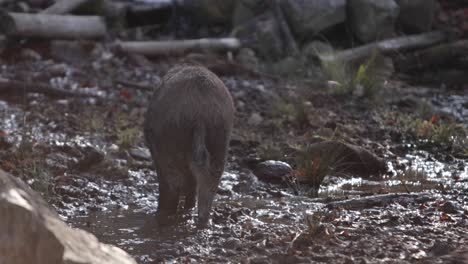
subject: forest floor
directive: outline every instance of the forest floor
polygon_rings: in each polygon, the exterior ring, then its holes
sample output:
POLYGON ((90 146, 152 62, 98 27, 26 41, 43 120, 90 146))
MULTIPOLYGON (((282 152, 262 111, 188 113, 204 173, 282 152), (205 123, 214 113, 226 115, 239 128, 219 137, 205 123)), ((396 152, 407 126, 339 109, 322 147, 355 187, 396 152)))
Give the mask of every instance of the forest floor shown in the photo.
POLYGON ((446 263, 457 258, 457 252, 468 251, 468 168, 467 164, 468 86, 456 89, 411 85, 394 78, 385 83, 372 99, 360 96, 332 94, 326 88, 289 78, 273 78, 239 70, 222 59, 206 65, 221 77, 233 96, 237 112, 235 127, 226 169, 212 211, 212 222, 207 230, 197 232, 191 216, 181 216, 182 221, 174 228, 155 232, 141 228, 152 221, 157 207, 157 177, 142 137, 142 123, 151 89, 171 66, 187 59, 162 58, 143 64, 128 57, 116 55, 101 47, 86 56, 77 56, 61 60, 37 49, 12 50, 2 58, 1 77, 7 79, 42 83, 75 92, 86 92, 87 96, 56 97, 20 91, 0 95, 0 167, 23 179, 49 202, 68 223, 90 231, 103 241, 119 246, 134 256, 141 263, 155 263, 161 261, 190 262, 275 263, 446 263), (341 141, 368 149, 386 161, 390 171, 381 177, 366 179, 353 176, 328 175, 320 187, 319 197, 310 197, 308 185, 285 181, 275 182, 261 181, 248 169, 252 161, 273 160, 286 161, 296 168, 294 150, 323 139, 341 141), (348 207, 334 203, 371 197, 381 202, 348 207))

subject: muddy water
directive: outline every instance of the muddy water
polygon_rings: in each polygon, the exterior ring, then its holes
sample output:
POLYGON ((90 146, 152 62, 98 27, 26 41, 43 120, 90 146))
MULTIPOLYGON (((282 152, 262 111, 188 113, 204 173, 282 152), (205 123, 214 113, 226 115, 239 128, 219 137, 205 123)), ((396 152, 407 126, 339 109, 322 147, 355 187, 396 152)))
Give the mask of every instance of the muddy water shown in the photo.
MULTIPOLYGON (((127 206, 90 212, 84 215, 72 215, 68 221, 74 226, 90 231, 106 242, 118 245, 132 254, 142 263, 150 263, 162 261, 187 262, 211 261, 218 262, 225 262, 225 258, 236 257, 231 261, 234 263, 259 256, 285 254, 294 236, 310 228, 307 218, 324 209, 326 205, 322 198, 314 199, 303 196, 293 196, 291 190, 285 187, 256 181, 252 175, 237 172, 225 173, 214 205, 212 222, 209 230, 201 231, 194 230, 194 215, 179 216, 179 224, 174 228, 155 229, 152 225, 157 204, 157 183, 148 179, 144 172, 132 172, 130 174, 136 184, 128 191, 134 194, 132 202, 127 206), (282 246, 275 247, 276 243, 282 246)), ((378 193, 415 191, 420 192, 440 188, 466 190, 468 186, 467 168, 457 169, 437 161, 425 161, 418 156, 408 155, 404 160, 416 169, 418 173, 404 179, 391 178, 372 181, 358 178, 346 179, 327 179, 328 183, 320 189, 319 197, 350 197, 378 193), (455 182, 453 175, 460 175, 455 182)), ((114 186, 114 188, 124 190, 125 186, 114 186)))

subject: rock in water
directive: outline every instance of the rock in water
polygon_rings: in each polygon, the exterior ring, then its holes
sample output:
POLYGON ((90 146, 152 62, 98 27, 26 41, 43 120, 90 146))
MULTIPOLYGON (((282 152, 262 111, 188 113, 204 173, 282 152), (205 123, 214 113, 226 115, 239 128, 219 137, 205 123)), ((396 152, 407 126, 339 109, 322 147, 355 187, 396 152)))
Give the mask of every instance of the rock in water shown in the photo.
POLYGON ((66 223, 62 222, 56 213, 52 211, 41 197, 20 180, 0 170, 0 233, 2 237, 0 245, 0 263, 28 264, 32 263, 39 264, 79 263, 84 264, 136 264, 135 260, 122 250, 112 245, 100 243, 95 236, 85 231, 68 227, 66 223))
POLYGON ((268 160, 258 164, 254 167, 253 172, 258 178, 263 180, 266 181, 278 182, 283 180, 283 177, 287 176, 292 173, 292 169, 290 165, 286 163, 281 161, 268 160))

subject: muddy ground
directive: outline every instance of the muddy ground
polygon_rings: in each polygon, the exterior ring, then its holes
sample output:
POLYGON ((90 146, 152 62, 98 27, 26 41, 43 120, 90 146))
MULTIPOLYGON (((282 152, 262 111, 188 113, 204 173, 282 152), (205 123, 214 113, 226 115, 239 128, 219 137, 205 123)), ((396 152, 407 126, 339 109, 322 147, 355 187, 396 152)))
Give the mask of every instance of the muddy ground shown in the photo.
POLYGON ((0 96, 0 152, 1 168, 25 180, 34 189, 40 192, 70 225, 91 231, 105 242, 117 245, 131 253, 140 263, 176 262, 255 263, 446 263, 457 258, 456 254, 467 250, 468 232, 468 173, 467 162, 468 86, 449 89, 436 84, 428 87, 406 84, 393 77, 380 87, 378 95, 372 98, 330 93, 324 85, 313 85, 291 77, 274 78, 250 72, 229 63, 222 57, 205 61, 205 65, 220 75, 233 95, 237 111, 237 118, 227 167, 214 204, 210 228, 199 232, 195 229, 192 215, 181 215, 176 227, 156 231, 150 228, 157 205, 157 176, 153 169, 151 158, 143 142, 141 124, 151 89, 172 65, 187 61, 187 57, 177 58, 159 58, 144 63, 122 55, 117 55, 102 47, 96 48, 85 57, 59 58, 35 47, 4 51, 0 76, 7 79, 42 83, 76 92, 86 92, 87 96, 56 97, 22 91, 4 92, 0 96), (351 175, 328 175, 321 185, 318 198, 311 197, 309 185, 288 180, 272 182, 261 181, 251 171, 252 164, 269 159, 286 161, 298 172, 296 151, 307 144, 326 139, 332 139, 364 147, 386 160, 390 172, 370 179, 364 179, 351 175), (352 207, 333 205, 335 201, 399 193, 388 201, 352 207))

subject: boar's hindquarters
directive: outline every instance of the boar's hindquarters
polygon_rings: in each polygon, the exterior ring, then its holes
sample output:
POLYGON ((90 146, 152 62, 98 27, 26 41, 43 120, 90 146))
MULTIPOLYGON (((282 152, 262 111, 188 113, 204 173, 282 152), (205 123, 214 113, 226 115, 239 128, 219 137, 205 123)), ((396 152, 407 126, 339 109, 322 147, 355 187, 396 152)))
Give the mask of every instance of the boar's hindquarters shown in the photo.
POLYGON ((192 208, 198 195, 198 226, 203 227, 207 225, 212 202, 224 169, 227 148, 232 128, 234 111, 232 100, 226 88, 220 79, 207 70, 199 67, 189 67, 171 71, 164 77, 162 83, 151 100, 145 122, 145 138, 154 160, 159 180, 159 188, 160 192, 158 214, 159 222, 167 221, 167 216, 176 214, 180 195, 185 195, 185 209, 192 208))

